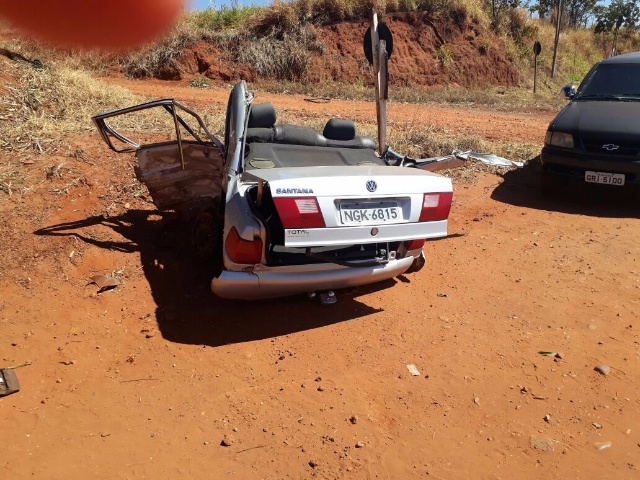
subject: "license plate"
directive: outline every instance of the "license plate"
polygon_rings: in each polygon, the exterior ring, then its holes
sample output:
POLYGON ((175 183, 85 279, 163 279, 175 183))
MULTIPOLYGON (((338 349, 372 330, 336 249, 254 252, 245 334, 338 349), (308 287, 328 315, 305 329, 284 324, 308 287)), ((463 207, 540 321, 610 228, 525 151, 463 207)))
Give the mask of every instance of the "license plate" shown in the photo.
POLYGON ((369 202, 365 203, 342 203, 339 208, 341 223, 347 225, 373 224, 388 223, 399 223, 403 221, 401 213, 401 209, 396 202, 369 202))
POLYGON ((620 174, 600 172, 586 171, 585 174, 585 181, 589 183, 594 183, 610 185, 621 186, 625 185, 625 174, 620 174))

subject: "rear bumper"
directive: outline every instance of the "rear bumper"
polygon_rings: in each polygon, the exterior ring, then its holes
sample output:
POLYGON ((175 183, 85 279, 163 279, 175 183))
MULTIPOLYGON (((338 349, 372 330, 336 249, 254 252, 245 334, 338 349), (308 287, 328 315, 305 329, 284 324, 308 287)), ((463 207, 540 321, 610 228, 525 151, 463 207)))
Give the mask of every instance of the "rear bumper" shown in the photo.
POLYGON ((401 259, 389 261, 387 264, 373 267, 345 267, 334 265, 327 268, 309 270, 308 268, 283 269, 277 268, 267 270, 248 272, 238 272, 225 270, 217 277, 212 280, 212 291, 221 298, 252 300, 270 298, 351 287, 373 283, 392 278, 403 273, 410 267, 414 259, 413 255, 401 259))
POLYGON ((545 147, 541 151, 541 161, 543 170, 548 172, 571 177, 584 178, 584 171, 594 171, 625 174, 625 184, 640 184, 640 158, 636 157, 628 157, 586 154, 571 150, 563 151, 545 147))

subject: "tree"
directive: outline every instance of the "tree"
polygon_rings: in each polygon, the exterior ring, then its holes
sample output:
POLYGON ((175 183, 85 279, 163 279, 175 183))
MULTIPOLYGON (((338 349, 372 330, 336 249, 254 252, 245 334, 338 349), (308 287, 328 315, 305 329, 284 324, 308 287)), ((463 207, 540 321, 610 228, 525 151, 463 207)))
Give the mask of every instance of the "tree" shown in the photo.
POLYGON ((509 8, 518 8, 521 4, 520 0, 490 0, 489 2, 491 7, 492 19, 494 23, 497 23, 501 12, 509 8))
POLYGON ((615 31, 622 27, 627 28, 633 31, 637 31, 640 24, 640 6, 634 1, 615 0, 608 6, 599 6, 594 9, 594 14, 596 18, 595 27, 595 33, 615 31))
POLYGON ((563 16, 566 20, 568 26, 574 28, 582 26, 586 26, 589 19, 592 15, 596 6, 597 0, 563 0, 563 16))
MULTIPOLYGON (((574 28, 582 26, 586 26, 589 20, 592 16, 598 0, 562 0, 562 25, 566 27, 574 28)), ((557 10, 558 0, 537 0, 528 8, 531 12, 537 14, 540 19, 551 19, 557 15, 557 10)))

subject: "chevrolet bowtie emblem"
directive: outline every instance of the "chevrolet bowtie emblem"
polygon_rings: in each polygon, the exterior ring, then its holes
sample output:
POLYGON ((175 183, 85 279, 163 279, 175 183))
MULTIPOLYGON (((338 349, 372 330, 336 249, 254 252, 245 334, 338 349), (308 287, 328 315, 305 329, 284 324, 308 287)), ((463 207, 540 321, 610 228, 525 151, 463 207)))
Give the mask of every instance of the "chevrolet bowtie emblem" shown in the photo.
POLYGON ((602 146, 602 148, 609 151, 613 151, 618 149, 619 147, 619 145, 611 144, 606 144, 602 146))

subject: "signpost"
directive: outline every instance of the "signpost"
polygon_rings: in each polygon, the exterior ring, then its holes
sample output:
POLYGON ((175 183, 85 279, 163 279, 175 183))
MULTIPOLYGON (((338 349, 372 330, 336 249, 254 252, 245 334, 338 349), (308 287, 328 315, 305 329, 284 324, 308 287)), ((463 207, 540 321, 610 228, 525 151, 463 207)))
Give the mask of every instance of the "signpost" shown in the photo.
POLYGON ((537 83, 537 61, 538 57, 541 52, 541 45, 539 41, 535 41, 533 48, 534 56, 534 84, 533 91, 534 95, 536 93, 537 83))
POLYGON ((378 23, 377 14, 372 10, 371 25, 365 33, 363 44, 365 56, 373 66, 375 79, 375 88, 376 108, 378 128, 378 146, 379 154, 381 155, 387 150, 386 137, 387 126, 386 119, 386 105, 388 98, 388 61, 393 50, 393 41, 391 33, 388 27, 383 23, 378 23))
POLYGON ((555 77, 556 65, 557 52, 558 48, 560 31, 562 11, 562 0, 558 0, 557 14, 556 23, 555 37, 554 42, 554 47, 552 63, 551 76, 553 78, 555 77))

